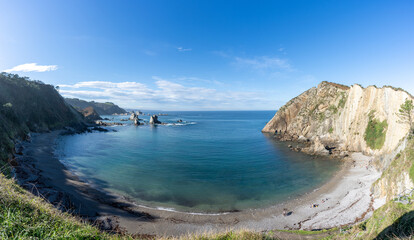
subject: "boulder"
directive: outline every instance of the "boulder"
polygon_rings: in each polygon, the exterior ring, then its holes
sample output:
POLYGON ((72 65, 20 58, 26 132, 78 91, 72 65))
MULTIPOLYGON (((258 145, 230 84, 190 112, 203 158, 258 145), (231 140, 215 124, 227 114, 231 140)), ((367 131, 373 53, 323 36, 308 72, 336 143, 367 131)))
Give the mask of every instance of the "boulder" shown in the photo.
POLYGON ((140 123, 138 118, 135 118, 134 121, 134 125, 138 126, 138 125, 142 124, 140 123))
POLYGON ((321 141, 319 137, 316 137, 313 142, 313 145, 311 147, 311 151, 313 154, 328 155, 329 153, 325 146, 321 141))
POLYGON ((137 116, 135 113, 135 112, 131 112, 133 113, 131 114, 129 119, 132 120, 133 120, 138 117, 137 116))

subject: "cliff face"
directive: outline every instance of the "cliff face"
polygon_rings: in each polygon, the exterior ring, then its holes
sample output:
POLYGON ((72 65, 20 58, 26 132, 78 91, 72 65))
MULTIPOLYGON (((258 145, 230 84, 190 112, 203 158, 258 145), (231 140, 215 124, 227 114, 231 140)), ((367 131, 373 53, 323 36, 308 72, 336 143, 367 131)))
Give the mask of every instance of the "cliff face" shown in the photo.
POLYGON ((404 91, 388 87, 379 88, 372 86, 366 88, 356 85, 349 87, 323 81, 317 88, 312 88, 293 99, 280 109, 267 125, 263 128, 262 132, 277 133, 282 139, 291 140, 299 140, 308 139, 313 145, 307 151, 312 152, 322 151, 326 147, 334 147, 338 151, 356 151, 371 155, 379 156, 392 153, 407 135, 409 131, 409 124, 402 121, 399 114, 400 106, 408 99, 413 99, 410 95, 404 91))
POLYGON ((350 87, 322 81, 316 88, 312 88, 293 99, 283 106, 261 131, 269 133, 275 133, 275 136, 283 140, 301 141, 305 143, 302 151, 312 154, 329 154, 328 150, 339 155, 344 155, 348 152, 361 152, 375 157, 373 164, 383 172, 381 177, 372 185, 372 191, 375 199, 389 200, 405 192, 410 191, 414 188, 414 136, 409 136, 410 124, 402 118, 399 111, 403 102, 414 98, 403 90, 390 87, 378 88, 374 86, 363 88, 357 84, 350 87))
POLYGON ((99 115, 95 110, 93 107, 87 107, 81 111, 82 115, 84 116, 87 121, 91 122, 95 122, 97 120, 102 120, 102 119, 99 115))
POLYGON ((91 107, 100 115, 106 115, 119 114, 126 113, 126 111, 115 104, 110 102, 102 103, 93 101, 89 102, 75 98, 65 98, 66 103, 67 102, 75 108, 80 111, 81 111, 86 108, 91 107))
POLYGON ((372 187, 373 192, 373 196, 377 199, 383 199, 386 201, 392 200, 396 197, 405 195, 409 193, 414 190, 414 136, 409 136, 411 137, 406 138, 396 150, 397 153, 394 158, 390 163, 388 167, 383 172, 381 178, 374 183, 372 187))

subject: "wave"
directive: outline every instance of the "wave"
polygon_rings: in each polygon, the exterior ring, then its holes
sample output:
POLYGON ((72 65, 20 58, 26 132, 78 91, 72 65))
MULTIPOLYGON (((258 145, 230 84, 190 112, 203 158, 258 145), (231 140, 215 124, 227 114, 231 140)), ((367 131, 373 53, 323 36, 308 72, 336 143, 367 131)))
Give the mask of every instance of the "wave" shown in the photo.
POLYGON ((193 125, 198 123, 195 122, 185 122, 181 123, 169 123, 163 124, 166 126, 180 126, 193 125))
POLYGON ((192 215, 209 216, 217 216, 230 214, 231 212, 214 213, 210 213, 192 212, 180 211, 173 208, 161 207, 151 207, 139 204, 134 203, 132 203, 138 207, 149 209, 153 209, 158 210, 170 212, 180 213, 192 215))

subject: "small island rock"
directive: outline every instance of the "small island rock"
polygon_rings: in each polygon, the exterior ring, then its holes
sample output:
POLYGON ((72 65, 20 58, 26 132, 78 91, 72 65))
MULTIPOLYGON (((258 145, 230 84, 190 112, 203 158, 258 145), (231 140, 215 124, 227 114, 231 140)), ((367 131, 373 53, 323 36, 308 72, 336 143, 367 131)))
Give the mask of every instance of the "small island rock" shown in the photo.
POLYGON ((162 123, 158 120, 158 116, 156 115, 152 115, 150 118, 150 122, 148 123, 153 124, 160 124, 162 123))

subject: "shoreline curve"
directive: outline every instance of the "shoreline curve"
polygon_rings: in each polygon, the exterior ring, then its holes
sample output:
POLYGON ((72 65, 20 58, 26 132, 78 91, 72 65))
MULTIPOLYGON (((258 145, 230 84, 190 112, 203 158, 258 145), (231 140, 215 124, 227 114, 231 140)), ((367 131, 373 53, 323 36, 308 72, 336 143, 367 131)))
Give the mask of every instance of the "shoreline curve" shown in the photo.
POLYGON ((352 153, 352 159, 344 160, 343 166, 330 180, 311 192, 298 197, 287 202, 280 203, 273 206, 261 209, 250 209, 234 212, 211 214, 192 214, 187 212, 169 211, 134 204, 124 197, 94 189, 89 184, 82 181, 65 167, 59 160, 54 152, 55 142, 61 131, 54 131, 49 133, 34 134, 30 143, 24 143, 23 155, 16 158, 20 165, 14 170, 19 184, 28 188, 34 184, 38 195, 42 195, 55 205, 61 204, 59 208, 67 211, 67 205, 73 206, 72 212, 92 220, 101 219, 110 219, 112 223, 118 225, 127 232, 134 234, 139 234, 165 236, 177 236, 190 233, 220 232, 220 231, 245 229, 253 231, 268 231, 276 229, 301 229, 305 230, 324 229, 347 225, 361 221, 369 217, 373 210, 373 200, 370 194, 370 186, 381 174, 367 164, 371 158, 358 153, 352 153), (284 207, 293 213, 287 217, 283 215, 284 207), (318 204, 317 208, 310 208, 314 204, 318 204))

